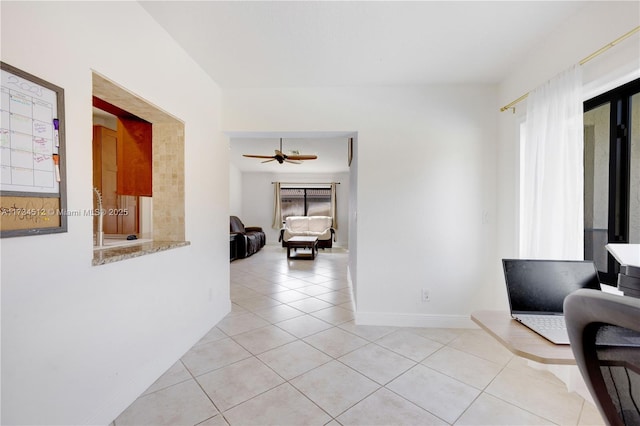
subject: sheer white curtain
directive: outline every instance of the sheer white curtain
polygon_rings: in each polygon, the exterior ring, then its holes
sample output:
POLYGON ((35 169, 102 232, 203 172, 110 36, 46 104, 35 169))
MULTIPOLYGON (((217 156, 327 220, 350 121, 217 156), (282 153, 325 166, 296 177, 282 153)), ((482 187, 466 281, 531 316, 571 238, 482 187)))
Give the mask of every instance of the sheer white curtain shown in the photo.
POLYGON ((520 252, 521 257, 578 260, 583 259, 583 178, 583 112, 581 67, 576 65, 530 93, 527 99, 524 148, 522 167, 521 197, 520 252))
POLYGON ((281 200, 281 182, 274 182, 274 212, 273 217, 272 228, 278 230, 282 228, 282 223, 281 200))

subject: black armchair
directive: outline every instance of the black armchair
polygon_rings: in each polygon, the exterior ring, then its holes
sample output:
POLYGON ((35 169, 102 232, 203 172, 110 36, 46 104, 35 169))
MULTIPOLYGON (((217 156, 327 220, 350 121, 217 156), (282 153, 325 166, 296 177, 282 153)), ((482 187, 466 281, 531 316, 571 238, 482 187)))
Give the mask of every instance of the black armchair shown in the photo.
POLYGON ((564 304, 564 312, 572 350, 581 374, 601 414, 608 425, 640 425, 640 299, 604 293, 600 291, 583 289, 575 292, 566 297, 564 304))
POLYGON ((266 236, 261 227, 245 227, 241 220, 236 216, 230 216, 230 232, 236 234, 237 254, 238 258, 245 258, 252 255, 260 250, 266 243, 266 236))

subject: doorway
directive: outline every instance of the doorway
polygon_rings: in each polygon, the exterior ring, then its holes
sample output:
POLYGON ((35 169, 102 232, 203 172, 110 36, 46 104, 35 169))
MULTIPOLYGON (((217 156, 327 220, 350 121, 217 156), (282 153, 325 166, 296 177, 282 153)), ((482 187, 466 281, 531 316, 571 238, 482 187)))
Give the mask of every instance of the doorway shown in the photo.
POLYGON ((585 259, 594 261, 598 270, 601 282, 616 286, 619 266, 615 260, 607 251, 605 247, 607 243, 640 243, 640 78, 589 100, 584 103, 584 253, 585 259))

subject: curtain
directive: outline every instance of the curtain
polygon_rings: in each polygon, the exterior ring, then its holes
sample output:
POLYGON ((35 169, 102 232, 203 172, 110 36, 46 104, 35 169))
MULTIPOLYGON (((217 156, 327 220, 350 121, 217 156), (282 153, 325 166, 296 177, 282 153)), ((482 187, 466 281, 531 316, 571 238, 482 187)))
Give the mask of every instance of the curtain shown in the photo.
POLYGON ((521 204, 520 255, 524 258, 539 258, 577 260, 583 259, 584 224, 583 220, 583 112, 581 67, 577 64, 528 94, 524 142, 521 204))
POLYGON ((280 230, 282 227, 282 223, 281 200, 281 182, 274 182, 274 211, 272 227, 273 229, 280 230))
POLYGON ((335 182, 331 184, 331 215, 333 219, 333 225, 332 227, 336 230, 338 229, 337 214, 336 193, 336 188, 337 186, 335 182))

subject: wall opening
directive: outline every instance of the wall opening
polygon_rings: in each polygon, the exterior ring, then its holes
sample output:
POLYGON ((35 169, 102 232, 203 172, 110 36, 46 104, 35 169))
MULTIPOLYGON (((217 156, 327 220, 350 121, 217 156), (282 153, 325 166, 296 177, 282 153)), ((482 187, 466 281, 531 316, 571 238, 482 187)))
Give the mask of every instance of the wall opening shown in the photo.
POLYGON ((130 113, 150 123, 152 127, 152 192, 150 199, 151 223, 150 238, 159 242, 180 242, 185 241, 184 163, 184 123, 102 76, 93 72, 93 96, 130 113))

